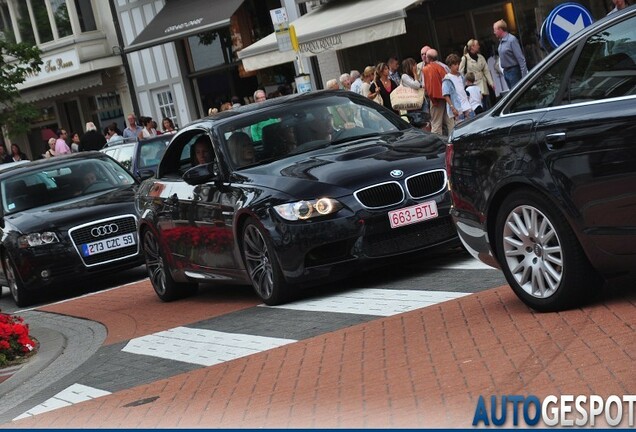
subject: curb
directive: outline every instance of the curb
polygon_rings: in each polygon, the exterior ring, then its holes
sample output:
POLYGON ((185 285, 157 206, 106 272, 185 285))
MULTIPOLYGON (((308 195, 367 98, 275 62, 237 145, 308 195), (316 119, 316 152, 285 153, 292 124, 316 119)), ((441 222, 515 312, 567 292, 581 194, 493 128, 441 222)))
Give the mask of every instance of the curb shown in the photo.
MULTIPOLYGON (((41 343, 38 352, 26 362, 23 364, 8 368, 7 374, 12 375, 0 383, 0 398, 15 389, 32 376, 34 376, 51 364, 54 360, 60 356, 66 346, 66 339, 63 334, 52 329, 41 327, 30 327, 30 333, 41 343)), ((4 375, 4 370, 0 372, 0 381, 4 375)))

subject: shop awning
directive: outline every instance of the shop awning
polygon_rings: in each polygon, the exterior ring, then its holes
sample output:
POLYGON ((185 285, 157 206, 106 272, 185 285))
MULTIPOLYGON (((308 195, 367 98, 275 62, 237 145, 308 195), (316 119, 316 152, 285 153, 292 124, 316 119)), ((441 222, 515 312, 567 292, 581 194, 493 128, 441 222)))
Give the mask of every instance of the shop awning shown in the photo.
POLYGON ((141 33, 123 51, 128 52, 134 51, 169 42, 199 33, 218 29, 229 26, 231 17, 241 4, 243 0, 204 0, 167 0, 164 6, 141 33))
POLYGON ((21 101, 29 103, 49 99, 94 87, 101 86, 103 82, 101 72, 65 79, 58 82, 51 82, 33 89, 25 90, 20 92, 21 101))
MULTIPOLYGON (((299 44, 299 50, 302 56, 312 56, 324 51, 343 49, 403 34, 406 32, 406 8, 425 0, 333 0, 304 15, 293 22, 299 44)), ((256 70, 295 60, 295 51, 279 51, 275 33, 273 33, 238 52, 238 57, 242 60, 245 70, 256 70)))

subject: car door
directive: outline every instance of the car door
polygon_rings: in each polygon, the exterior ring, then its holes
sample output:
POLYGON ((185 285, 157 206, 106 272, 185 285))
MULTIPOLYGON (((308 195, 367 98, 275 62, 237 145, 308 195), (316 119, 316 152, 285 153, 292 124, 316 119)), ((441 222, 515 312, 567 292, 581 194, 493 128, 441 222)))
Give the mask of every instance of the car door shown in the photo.
POLYGON ((577 51, 576 62, 559 80, 568 85, 555 106, 549 109, 537 125, 536 135, 549 173, 559 196, 563 197, 566 208, 572 209, 572 216, 578 219, 581 229, 591 235, 598 247, 612 254, 626 255, 636 254, 636 241, 621 241, 636 226, 636 17, 632 17, 603 29, 582 42, 577 51))
MULTIPOLYGON (((181 262, 182 269, 206 274, 210 277, 214 277, 214 269, 233 269, 238 266, 234 255, 234 242, 232 224, 236 200, 230 189, 221 182, 210 181, 197 185, 191 185, 182 180, 164 182, 165 188, 161 194, 163 198, 163 208, 157 224, 166 245, 175 259, 181 262)), ((171 145, 181 149, 181 173, 197 164, 193 156, 195 144, 203 135, 209 143, 211 139, 205 130, 194 131, 177 137, 171 145)), ((213 148, 213 166, 217 168, 219 159, 217 152, 213 148)))

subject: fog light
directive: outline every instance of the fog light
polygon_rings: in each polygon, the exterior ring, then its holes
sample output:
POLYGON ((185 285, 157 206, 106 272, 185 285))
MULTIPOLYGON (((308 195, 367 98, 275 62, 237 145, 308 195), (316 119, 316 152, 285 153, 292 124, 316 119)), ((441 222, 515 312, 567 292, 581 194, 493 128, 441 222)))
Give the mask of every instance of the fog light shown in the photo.
POLYGON ((43 270, 41 273, 41 277, 45 279, 49 277, 50 277, 51 272, 49 271, 51 270, 43 270))

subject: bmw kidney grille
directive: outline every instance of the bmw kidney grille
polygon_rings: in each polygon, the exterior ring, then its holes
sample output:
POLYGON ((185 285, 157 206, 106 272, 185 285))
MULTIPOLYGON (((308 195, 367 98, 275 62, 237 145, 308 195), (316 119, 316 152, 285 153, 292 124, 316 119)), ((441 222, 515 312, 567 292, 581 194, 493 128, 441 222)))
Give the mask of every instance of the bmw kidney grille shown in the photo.
MULTIPOLYGON (((405 193, 402 185, 396 181, 392 181, 367 187, 354 192, 355 198, 365 207, 371 209, 377 209, 394 205, 401 203, 405 197, 405 193)), ((419 199, 442 192, 446 187, 446 174, 444 170, 435 170, 417 174, 409 177, 405 181, 407 191, 410 196, 415 199, 419 199)))

